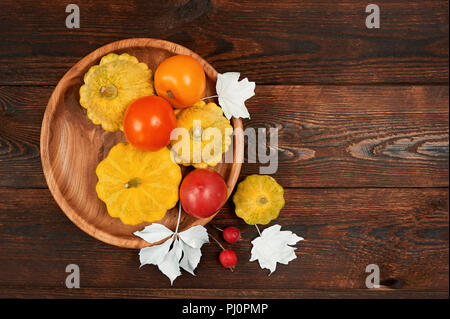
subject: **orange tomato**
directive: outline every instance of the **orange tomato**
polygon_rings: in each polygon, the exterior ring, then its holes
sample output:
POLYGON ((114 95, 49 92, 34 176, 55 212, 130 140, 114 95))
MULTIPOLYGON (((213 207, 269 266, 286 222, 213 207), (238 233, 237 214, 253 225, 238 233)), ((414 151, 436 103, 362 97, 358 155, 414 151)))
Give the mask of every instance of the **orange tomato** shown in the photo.
POLYGON ((206 80, 203 68, 198 61, 189 56, 183 55, 176 55, 165 60, 159 65, 155 72, 154 81, 156 91, 158 95, 164 97, 174 108, 185 108, 191 106, 203 97, 206 85, 206 80))
POLYGON ((138 99, 131 103, 127 109, 124 118, 124 132, 128 142, 137 148, 148 151, 156 151, 169 144, 171 131, 176 127, 176 116, 170 104, 163 98, 156 96, 147 96, 138 99))

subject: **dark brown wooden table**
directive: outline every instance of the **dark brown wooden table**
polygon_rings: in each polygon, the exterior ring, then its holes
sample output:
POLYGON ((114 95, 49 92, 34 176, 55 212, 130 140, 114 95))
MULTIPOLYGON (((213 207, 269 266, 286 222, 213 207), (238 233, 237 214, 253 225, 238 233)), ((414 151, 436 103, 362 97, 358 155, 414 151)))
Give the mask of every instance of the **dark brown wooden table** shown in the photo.
MULTIPOLYGON (((120 1, 104 0, 78 1, 81 13, 81 29, 66 29, 66 1, 0 0, 0 297, 244 297, 291 298, 356 297, 373 298, 448 297, 449 281, 449 177, 448 1, 376 1, 381 10, 381 29, 367 29, 365 8, 369 1, 262 1, 250 0, 228 1, 120 1), (256 96, 247 102, 252 119, 243 121, 246 127, 279 127, 279 169, 274 176, 285 189, 286 206, 276 222, 307 239, 297 245, 297 259, 286 266, 281 264, 270 277, 254 262, 249 262, 251 241, 258 233, 235 216, 229 203, 213 222, 218 226, 236 225, 243 230, 243 240, 233 246, 240 260, 234 273, 223 269, 218 262, 217 245, 205 245, 196 277, 184 273, 171 287, 167 278, 151 265, 139 269, 138 251, 109 246, 85 234, 68 220, 52 198, 42 172, 39 153, 40 126, 48 99, 59 79, 78 60, 101 45, 117 40, 132 37, 148 37, 166 39, 188 47, 207 59, 219 72, 238 71, 257 83, 256 96), (81 289, 65 288, 66 264, 79 264, 81 272, 81 289), (366 289, 367 264, 379 264, 383 289, 366 289)), ((260 164, 245 163, 240 178, 258 172, 260 164)), ((209 226, 211 234, 219 234, 209 226)))

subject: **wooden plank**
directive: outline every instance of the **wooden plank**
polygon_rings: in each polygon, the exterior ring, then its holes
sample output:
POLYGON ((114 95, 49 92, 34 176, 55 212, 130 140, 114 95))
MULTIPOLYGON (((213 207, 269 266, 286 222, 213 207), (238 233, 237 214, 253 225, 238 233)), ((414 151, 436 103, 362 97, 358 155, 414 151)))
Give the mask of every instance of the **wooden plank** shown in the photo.
POLYGON ((166 39, 188 47, 207 59, 220 72, 238 70, 258 83, 277 84, 360 83, 448 83, 448 1, 440 0, 411 2, 407 0, 385 1, 379 4, 381 12, 381 29, 367 29, 365 25, 367 0, 347 0, 343 2, 311 0, 307 1, 291 0, 280 3, 268 0, 215 1, 197 0, 179 0, 167 2, 138 0, 130 1, 106 0, 84 1, 80 5, 81 29, 67 29, 65 25, 66 14, 65 9, 66 3, 3 0, 0 12, 0 84, 55 84, 70 67, 82 57, 102 45, 120 39, 135 37, 149 37, 166 39))
MULTIPOLYGON (((381 280, 396 279, 399 284, 399 297, 402 291, 413 296, 412 291, 436 293, 448 291, 448 259, 449 255, 448 228, 448 209, 449 197, 447 188, 419 189, 408 188, 404 189, 286 189, 286 205, 276 222, 306 239, 297 245, 297 258, 288 265, 280 265, 269 278, 267 270, 261 270, 256 262, 249 262, 251 242, 257 235, 256 229, 245 224, 234 215, 232 205, 228 203, 212 222, 219 227, 233 225, 242 229, 242 239, 237 243, 229 246, 237 252, 238 264, 234 273, 222 268, 218 261, 219 248, 213 243, 202 247, 203 257, 196 271, 197 277, 184 274, 176 280, 173 287, 177 289, 240 289, 248 291, 248 297, 252 297, 252 291, 263 289, 304 290, 328 290, 322 296, 332 296, 334 290, 347 290, 353 296, 352 289, 365 289, 365 265, 376 264, 380 267, 381 280)), ((148 266, 139 269, 138 251, 113 247, 91 238, 73 225, 59 209, 47 189, 0 189, 0 291, 5 287, 13 287, 9 294, 33 294, 21 287, 64 287, 66 265, 73 263, 80 265, 81 275, 81 286, 87 288, 114 288, 119 290, 106 296, 120 295, 120 289, 136 288, 150 288, 148 296, 155 294, 156 289, 169 288, 169 280, 154 267, 148 266)), ((208 225, 209 232, 214 236, 219 237, 218 231, 208 225)), ((100 291, 93 291, 92 295, 100 295, 100 291)), ((57 296, 64 293, 60 291, 51 296, 57 296)), ((193 291, 192 296, 202 297, 193 291)), ((162 291, 160 296, 170 293, 162 291)))
POLYGON ((40 128, 47 101, 50 97, 53 87, 0 87, 0 186, 23 187, 46 187, 46 183, 43 174, 40 159, 39 145, 40 135, 40 128))
POLYGON ((177 298, 184 299, 223 299, 234 298, 257 299, 320 299, 324 298, 339 299, 412 299, 448 299, 448 291, 425 291, 385 289, 320 290, 308 289, 259 289, 255 290, 233 289, 194 289, 160 288, 156 289, 148 288, 91 288, 70 289, 58 287, 1 287, 0 294, 0 298, 98 298, 102 299, 107 298, 123 298, 142 299, 149 298, 153 299, 168 298, 173 299, 177 298))
MULTIPOLYGON (((384 86, 275 86, 258 88, 254 99, 249 101, 249 109, 252 119, 243 123, 247 127, 256 127, 279 128, 279 165, 275 176, 286 187, 429 187, 448 186, 449 126, 448 108, 449 99, 447 86, 404 86, 400 87, 384 86)), ((268 164, 244 164, 244 174, 259 173, 259 168, 268 164)))
MULTIPOLYGON (((247 102, 252 118, 243 122, 247 128, 274 127, 279 129, 279 158, 278 169, 274 177, 285 187, 448 187, 449 126, 448 111, 449 96, 447 86, 256 86, 256 96, 247 102)), ((53 87, 5 87, 0 87, 0 187, 46 187, 39 158, 39 134, 43 113, 53 87)), ((268 165, 259 163, 252 164, 246 161, 243 166, 241 177, 259 172, 259 168, 268 165)))

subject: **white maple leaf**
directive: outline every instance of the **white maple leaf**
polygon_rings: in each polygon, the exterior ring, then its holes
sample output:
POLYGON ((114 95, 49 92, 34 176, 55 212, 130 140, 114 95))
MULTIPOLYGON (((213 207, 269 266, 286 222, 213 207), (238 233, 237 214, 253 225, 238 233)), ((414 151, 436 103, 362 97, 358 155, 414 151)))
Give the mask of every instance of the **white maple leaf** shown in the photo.
POLYGON ((249 82, 247 78, 239 81, 240 73, 238 72, 227 72, 223 74, 218 74, 216 85, 216 90, 218 97, 219 104, 222 108, 225 116, 229 121, 232 116, 239 118, 250 118, 250 115, 245 105, 246 100, 255 95, 254 91, 255 87, 255 82, 249 82))
POLYGON ((152 264, 158 266, 159 270, 169 278, 172 284, 175 279, 181 275, 180 267, 194 275, 194 271, 200 261, 202 244, 209 242, 207 231, 203 226, 199 225, 190 228, 182 232, 173 232, 162 224, 154 223, 133 234, 152 244, 160 241, 168 237, 164 242, 158 245, 142 248, 139 254, 141 267, 147 264, 152 264))
POLYGON ((290 231, 280 231, 281 227, 280 225, 274 225, 267 228, 262 232, 260 237, 258 237, 251 242, 253 246, 251 253, 251 257, 250 261, 258 260, 259 264, 262 269, 270 269, 270 274, 275 271, 277 262, 283 264, 287 264, 292 260, 296 258, 295 249, 297 249, 289 245, 294 245, 299 241, 304 240, 303 238, 298 236, 290 231))

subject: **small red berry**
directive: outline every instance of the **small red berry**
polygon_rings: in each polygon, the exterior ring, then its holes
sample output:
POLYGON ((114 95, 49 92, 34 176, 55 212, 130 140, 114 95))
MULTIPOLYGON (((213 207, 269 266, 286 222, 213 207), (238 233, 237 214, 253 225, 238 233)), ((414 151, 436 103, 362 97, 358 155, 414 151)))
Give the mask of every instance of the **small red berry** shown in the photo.
POLYGON ((225 249, 220 253, 219 258, 222 265, 227 268, 231 268, 235 266, 237 262, 237 257, 234 251, 230 249, 225 249))
POLYGON ((239 229, 235 227, 229 226, 224 229, 222 235, 224 240, 228 242, 229 243, 233 243, 237 241, 240 237, 240 233, 239 229))

